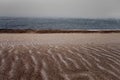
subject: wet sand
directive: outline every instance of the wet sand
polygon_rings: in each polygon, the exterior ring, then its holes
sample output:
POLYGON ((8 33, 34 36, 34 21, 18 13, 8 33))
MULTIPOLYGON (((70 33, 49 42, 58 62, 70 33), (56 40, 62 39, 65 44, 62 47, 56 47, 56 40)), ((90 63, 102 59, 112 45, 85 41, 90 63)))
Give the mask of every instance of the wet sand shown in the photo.
POLYGON ((110 34, 102 33, 86 33, 88 34, 82 33, 64 33, 44 34, 17 34, 13 34, 3 33, 5 34, 0 34, 0 79, 3 80, 120 80, 120 33, 108 33, 110 34))
POLYGON ((51 29, 45 30, 47 29, 43 30, 41 30, 37 29, 39 30, 33 29, 0 29, 0 33, 45 33, 43 34, 48 33, 120 33, 120 29, 100 29, 102 30, 98 29, 60 29, 62 30, 58 29, 54 30, 55 29, 51 29))

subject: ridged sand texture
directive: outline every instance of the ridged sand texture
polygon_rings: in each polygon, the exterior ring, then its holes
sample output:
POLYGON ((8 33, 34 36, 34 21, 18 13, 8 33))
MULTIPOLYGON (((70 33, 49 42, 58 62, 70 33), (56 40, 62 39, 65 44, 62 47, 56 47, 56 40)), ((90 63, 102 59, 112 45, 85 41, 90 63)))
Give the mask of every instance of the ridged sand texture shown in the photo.
POLYGON ((16 34, 0 34, 0 80, 120 80, 120 49, 119 34, 92 34, 94 35, 88 34, 77 34, 46 34, 47 35, 41 34, 20 34, 22 35, 16 34), (91 36, 97 36, 94 38, 98 38, 96 40, 91 36), (103 42, 105 39, 106 41, 109 37, 109 41, 103 42), (88 39, 86 43, 86 41, 84 42, 85 39, 88 39), (58 39, 54 40, 56 36, 58 39), (45 38, 42 42, 41 38, 42 39, 45 38), (78 40, 77 36, 78 37, 80 38, 78 40), (108 36, 112 36, 112 38, 110 37, 108 36), (17 38, 20 37, 21 35, 21 38, 17 38), (64 36, 68 35, 67 36, 67 37, 64 36), (60 40, 61 37, 62 40, 60 40), (104 39, 104 40, 101 39, 105 38, 104 39), (91 41, 89 41, 90 38, 91 41), (75 35, 76 35, 76 39, 75 36, 75 35), (67 42, 68 39, 68 44, 67 42), (77 41, 79 42, 74 42, 77 41))

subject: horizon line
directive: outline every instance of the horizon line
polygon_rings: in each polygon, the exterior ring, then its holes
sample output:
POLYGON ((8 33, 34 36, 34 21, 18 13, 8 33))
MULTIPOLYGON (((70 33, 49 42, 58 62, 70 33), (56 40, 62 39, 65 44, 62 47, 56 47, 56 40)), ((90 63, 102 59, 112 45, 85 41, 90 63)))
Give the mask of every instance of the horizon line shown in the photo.
POLYGON ((120 19, 120 18, 111 18, 113 17, 109 18, 101 18, 103 17, 99 18, 101 17, 96 18, 92 17, 94 18, 88 17, 39 17, 27 16, 0 16, 0 18, 36 18, 40 19, 38 18, 49 19, 120 19))

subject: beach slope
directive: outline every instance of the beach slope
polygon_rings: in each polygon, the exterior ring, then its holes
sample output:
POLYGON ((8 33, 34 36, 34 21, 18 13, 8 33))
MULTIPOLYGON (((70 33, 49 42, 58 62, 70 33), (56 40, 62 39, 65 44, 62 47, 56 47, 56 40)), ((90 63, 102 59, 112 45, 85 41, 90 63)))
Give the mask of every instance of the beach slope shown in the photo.
POLYGON ((13 33, 7 34, 9 33, 2 33, 4 34, 0 34, 0 79, 3 80, 120 80, 120 33, 54 33, 44 34, 22 33, 24 34, 13 33))

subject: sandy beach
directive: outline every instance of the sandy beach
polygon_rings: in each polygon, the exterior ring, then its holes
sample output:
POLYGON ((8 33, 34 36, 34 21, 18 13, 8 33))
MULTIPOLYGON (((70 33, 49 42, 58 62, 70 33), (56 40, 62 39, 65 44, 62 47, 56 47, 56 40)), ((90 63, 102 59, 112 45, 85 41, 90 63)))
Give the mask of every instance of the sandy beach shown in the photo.
POLYGON ((72 45, 79 44, 90 44, 92 43, 97 44, 116 43, 120 43, 120 33, 57 33, 41 34, 37 33, 39 34, 34 33, 36 34, 30 33, 24 33, 26 34, 22 33, 23 34, 15 33, 2 33, 4 34, 0 34, 0 43, 4 44, 4 43, 8 45, 12 43, 16 45, 19 44, 27 44, 28 42, 28 46, 30 44, 55 44, 61 45, 59 44, 74 44, 72 45))
POLYGON ((47 34, 27 33, 21 33, 23 34, 15 33, 1 33, 0 36, 0 80, 120 80, 120 33, 51 33, 47 34))

